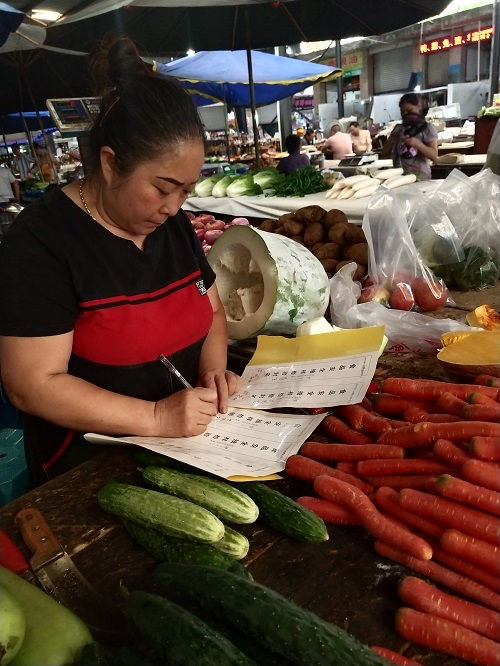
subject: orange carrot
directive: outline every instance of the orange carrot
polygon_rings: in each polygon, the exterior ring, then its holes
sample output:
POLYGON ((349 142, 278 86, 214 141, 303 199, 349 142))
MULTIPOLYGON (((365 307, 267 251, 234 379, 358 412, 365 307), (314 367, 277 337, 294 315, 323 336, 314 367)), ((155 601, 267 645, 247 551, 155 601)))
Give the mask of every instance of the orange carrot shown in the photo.
MULTIPOLYGON (((440 538, 440 543, 443 549, 451 554, 465 559, 470 562, 477 564, 483 567, 493 574, 500 577, 500 547, 492 545, 482 540, 467 535, 452 529, 444 531, 440 538)), ((500 631, 498 635, 500 638, 500 631)))
POLYGON ((449 392, 445 391, 438 396, 436 403, 436 406, 438 410, 445 413, 463 417, 465 407, 467 407, 467 403, 449 392))
POLYGON ((408 510, 413 511, 424 517, 434 520, 442 525, 454 528, 487 541, 494 544, 500 544, 500 522, 492 516, 450 500, 413 489, 403 489, 399 495, 399 501, 402 507, 408 510))
POLYGON ((429 413, 424 410, 417 407, 409 407, 404 411, 403 418, 410 423, 430 422, 439 423, 455 422, 461 420, 461 419, 451 414, 429 413))
POLYGON ((349 508, 358 518, 361 524, 374 536, 398 547, 414 556, 423 560, 429 560, 432 556, 432 549, 426 541, 403 528, 397 527, 394 523, 379 512, 369 498, 361 492, 358 488, 328 476, 320 476, 314 480, 314 490, 322 497, 330 501, 337 502, 349 508))
POLYGON ((472 384, 455 384, 432 380, 425 380, 398 378, 387 378, 382 385, 383 391, 389 393, 412 399, 424 401, 432 401, 438 398, 443 391, 447 391, 466 401, 468 395, 474 391, 481 392, 497 401, 499 394, 499 388, 492 386, 484 386, 472 384))
POLYGON ((469 395, 467 401, 471 404, 479 404, 493 406, 498 406, 498 402, 483 394, 479 392, 475 391, 469 395))
POLYGON ((407 658, 402 655, 387 648, 379 646, 371 646, 371 650, 388 661, 388 662, 396 664, 396 666, 421 666, 421 662, 418 662, 414 660, 407 658))
POLYGON ((286 462, 286 471, 289 476, 300 479, 304 481, 313 482, 315 478, 321 474, 329 475, 354 485, 361 489, 366 494, 372 493, 373 487, 355 476, 333 468, 304 456, 300 455, 291 455, 286 462))
POLYGON ((454 571, 476 582, 494 592, 500 594, 500 579, 481 567, 463 558, 452 554, 447 551, 439 544, 433 543, 434 560, 454 571))
POLYGON ((315 415, 328 412, 329 410, 329 408, 324 408, 320 407, 318 408, 307 408, 307 412, 310 414, 315 415))
POLYGON ((429 483, 434 484, 437 478, 436 476, 426 475, 381 475, 379 476, 369 476, 363 477, 375 488, 386 487, 398 490, 406 488, 412 488, 416 489, 427 490, 429 483))
POLYGON ((480 404, 470 404, 465 406, 463 413, 466 420, 475 421, 491 421, 497 424, 500 420, 500 402, 492 405, 480 404))
POLYGON ((359 405, 348 405, 339 407, 338 411, 342 417, 346 419, 347 421, 355 430, 365 432, 372 435, 379 435, 384 432, 393 429, 388 419, 370 412, 359 405))
POLYGON ((460 466, 467 461, 471 459, 471 457, 452 442, 444 439, 438 439, 433 446, 433 451, 438 458, 454 466, 460 466))
POLYGON ((483 487, 498 491, 500 491, 500 469, 495 464, 472 459, 467 461, 462 465, 461 472, 462 475, 465 479, 483 487))
POLYGON ((380 389, 378 382, 374 380, 372 380, 369 385, 367 390, 366 393, 367 397, 369 394, 370 396, 374 393, 378 392, 380 389))
POLYGON ((296 499, 299 504, 312 511, 321 518, 325 523, 343 525, 359 525, 360 522, 356 515, 343 506, 320 498, 307 496, 303 496, 296 499))
POLYGON ((425 446, 433 444, 439 439, 447 439, 453 441, 467 441, 476 436, 496 437, 500 437, 500 423, 496 423, 476 421, 462 421, 453 423, 432 423, 426 422, 420 423, 404 428, 389 431, 382 434, 377 440, 378 444, 401 446, 405 448, 411 448, 425 446))
POLYGON ((500 378, 491 376, 486 374, 479 374, 474 380, 474 384, 483 385, 483 386, 500 387, 500 378))
POLYGON ((450 466, 437 461, 426 459, 368 459, 358 462, 356 468, 359 475, 366 476, 393 475, 402 475, 409 474, 418 475, 423 474, 428 475, 445 473, 450 471, 450 466))
POLYGON ((322 425, 323 430, 335 441, 337 441, 352 444, 359 444, 359 445, 372 443, 373 439, 364 434, 357 432, 351 428, 339 418, 329 415, 323 420, 322 425))
MULTIPOLYGON (((386 432, 379 436, 377 440, 377 443, 385 445, 399 446, 405 448, 414 448, 431 445, 432 441, 422 441, 422 437, 418 437, 415 431, 416 426, 421 424, 415 424, 403 428, 395 429, 386 432)), ((444 424, 447 425, 454 425, 452 424, 444 424)), ((427 422, 426 425, 430 425, 427 422)))
POLYGON ((335 468, 339 471, 341 471, 347 474, 355 475, 356 473, 356 463, 354 462, 338 462, 335 468))
POLYGON ((398 498, 399 494, 395 489, 388 487, 379 487, 376 491, 373 498, 376 505, 387 513, 410 527, 415 529, 425 534, 439 538, 443 532, 443 528, 435 523, 402 508, 399 503, 398 498))
POLYGON ((440 475, 436 482, 436 488, 439 493, 446 497, 471 506, 500 517, 500 493, 487 489, 447 474, 440 475))
POLYGON ((451 590, 476 601, 488 607, 496 610, 500 610, 500 595, 488 588, 465 576, 457 573, 432 561, 426 561, 420 560, 401 551, 387 544, 380 541, 375 541, 375 550, 380 555, 405 566, 412 570, 417 572, 436 582, 440 583, 451 590))
POLYGON ((401 416, 404 414, 405 410, 411 407, 427 411, 430 406, 430 403, 420 401, 412 400, 398 396, 396 396, 386 393, 376 393, 371 396, 371 398, 375 411, 383 415, 390 416, 401 416))
POLYGON ((426 613, 403 607, 398 610, 396 616, 396 630, 399 635, 408 640, 435 650, 458 657, 478 666, 497 666, 500 662, 500 644, 489 639, 454 622, 426 613))
POLYGON ((471 454, 475 457, 485 461, 500 461, 500 437, 474 436, 471 441, 470 448, 471 454))
POLYGON ((360 445, 352 444, 339 444, 309 441, 304 443, 300 450, 301 454, 316 459, 334 461, 357 461, 372 458, 402 458, 404 454, 403 448, 398 447, 373 444, 360 445))
POLYGON ((500 614, 492 610, 479 605, 442 592, 436 587, 419 578, 412 576, 407 576, 398 584, 398 592, 401 599, 415 610, 429 613, 452 621, 493 640, 497 640, 500 635, 500 614))

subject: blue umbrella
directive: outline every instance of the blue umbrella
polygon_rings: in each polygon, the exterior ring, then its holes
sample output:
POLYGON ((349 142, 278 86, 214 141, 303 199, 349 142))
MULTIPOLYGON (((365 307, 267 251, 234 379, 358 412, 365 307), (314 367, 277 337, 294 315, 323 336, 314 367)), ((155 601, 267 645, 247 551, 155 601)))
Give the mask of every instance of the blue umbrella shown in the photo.
POLYGON ((36 131, 40 130, 40 120, 45 131, 50 131, 54 128, 54 123, 48 111, 39 111, 38 114, 34 111, 26 111, 22 113, 23 120, 19 113, 5 114, 0 116, 0 126, 5 134, 11 134, 25 132, 27 128, 30 131, 36 131))
POLYGON ((3 45, 11 33, 17 30, 25 17, 24 13, 0 1, 0 46, 3 45))
MULTIPOLYGON (((251 99, 247 54, 245 50, 235 51, 202 51, 167 64, 155 63, 156 72, 174 77, 193 94, 197 94, 207 98, 207 104, 219 100, 233 107, 251 107, 251 99)), ((256 105, 265 105, 289 97, 315 83, 322 82, 340 75, 341 69, 317 64, 302 60, 274 55, 258 51, 252 51, 253 85, 256 105)))

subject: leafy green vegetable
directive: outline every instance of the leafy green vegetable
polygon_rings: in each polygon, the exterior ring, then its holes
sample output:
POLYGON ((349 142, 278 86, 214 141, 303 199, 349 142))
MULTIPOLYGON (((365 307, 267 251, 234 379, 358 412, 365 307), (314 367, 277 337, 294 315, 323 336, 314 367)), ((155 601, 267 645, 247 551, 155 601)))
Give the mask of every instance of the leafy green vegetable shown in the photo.
POLYGON ((217 181, 213 188, 212 192, 212 196, 217 197, 225 197, 227 193, 227 187, 236 179, 240 177, 234 174, 230 174, 225 176, 221 179, 217 181))
POLYGON ((194 191, 194 195, 201 197, 206 197, 211 196, 214 187, 216 183, 224 177, 223 174, 216 174, 214 175, 199 181, 195 186, 194 191))
POLYGON ((465 257, 463 261, 445 265, 433 266, 433 270, 437 276, 443 278, 448 287, 457 289, 462 291, 475 290, 480 290, 494 285, 499 278, 500 274, 500 259, 492 248, 488 248, 487 250, 475 245, 472 245, 464 248, 464 253, 465 257))
POLYGON ((255 183, 252 175, 245 175, 238 178, 227 187, 226 194, 229 197, 249 196, 262 194, 262 188, 255 183))
POLYGON ((284 177, 277 169, 273 168, 267 168, 256 172, 253 174, 254 182, 260 186, 261 186, 263 190, 268 189, 275 189, 283 181, 284 177))
POLYGON ((295 196, 303 196, 323 191, 328 188, 320 172, 312 166, 297 170, 284 178, 274 187, 276 196, 290 197, 295 196))

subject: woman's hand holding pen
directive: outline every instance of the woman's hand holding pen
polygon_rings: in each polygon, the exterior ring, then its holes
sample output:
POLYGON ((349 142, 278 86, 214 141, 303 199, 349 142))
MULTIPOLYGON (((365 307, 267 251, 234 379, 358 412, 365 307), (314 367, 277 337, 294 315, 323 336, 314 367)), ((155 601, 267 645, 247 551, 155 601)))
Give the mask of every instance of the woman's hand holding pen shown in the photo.
POLYGON ((198 386, 208 389, 215 389, 217 393, 217 408, 220 413, 226 413, 228 406, 228 398, 237 392, 240 388, 241 380, 239 376, 231 371, 219 369, 204 371, 198 381, 198 386))
POLYGON ((215 388, 196 387, 192 389, 185 389, 177 392, 155 403, 154 410, 154 436, 171 437, 186 437, 199 435, 203 433, 212 419, 217 413, 218 392, 215 388))

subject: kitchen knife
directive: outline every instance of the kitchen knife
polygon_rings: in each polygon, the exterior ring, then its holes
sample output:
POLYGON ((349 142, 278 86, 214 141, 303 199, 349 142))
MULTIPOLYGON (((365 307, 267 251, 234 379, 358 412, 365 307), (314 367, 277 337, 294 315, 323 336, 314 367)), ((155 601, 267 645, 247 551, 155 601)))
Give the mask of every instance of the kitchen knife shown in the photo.
POLYGON ((31 583, 35 583, 36 580, 28 562, 22 552, 6 532, 0 529, 0 565, 14 573, 21 576, 31 583))
POLYGON ((129 634, 126 627, 127 623, 120 610, 111 606, 86 580, 56 538, 39 510, 33 507, 28 507, 18 512, 15 518, 15 522, 20 531, 24 541, 32 553, 30 561, 32 571, 45 591, 50 594, 84 620, 93 633, 104 640, 122 639, 129 634))

